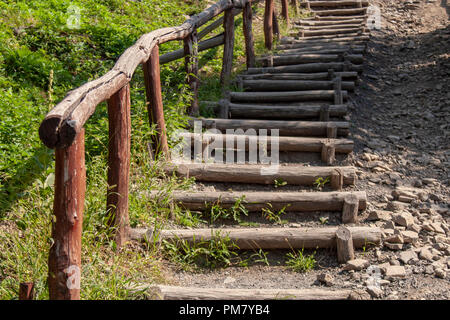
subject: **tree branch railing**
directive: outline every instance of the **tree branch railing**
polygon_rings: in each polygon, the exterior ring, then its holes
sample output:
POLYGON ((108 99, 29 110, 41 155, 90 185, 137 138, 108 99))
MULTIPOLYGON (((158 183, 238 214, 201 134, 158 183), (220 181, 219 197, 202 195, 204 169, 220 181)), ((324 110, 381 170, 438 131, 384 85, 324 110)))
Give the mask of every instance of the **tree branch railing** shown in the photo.
MULTIPOLYGON (((111 214, 109 225, 115 228, 115 235, 118 248, 129 239, 128 196, 130 157, 131 123, 130 118, 130 82, 136 69, 139 65, 143 67, 150 125, 156 124, 157 132, 152 142, 154 152, 169 157, 160 80, 160 64, 184 57, 189 85, 194 94, 194 99, 188 110, 190 114, 198 114, 197 90, 198 52, 224 43, 224 51, 221 81, 225 85, 231 76, 234 41, 234 17, 242 12, 246 52, 247 68, 254 68, 255 58, 252 30, 252 4, 261 0, 221 0, 184 22, 181 26, 158 29, 142 36, 120 56, 112 69, 101 77, 73 90, 46 115, 39 128, 39 135, 42 141, 47 147, 56 149, 55 156, 55 191, 53 212, 56 218, 52 225, 52 237, 54 241, 49 253, 49 272, 48 279, 50 299, 80 299, 81 251, 81 237, 86 185, 84 125, 102 101, 107 101, 109 124, 108 173, 107 207, 111 214), (159 47, 162 43, 182 39, 185 48, 159 56, 159 47), (199 42, 202 38, 222 24, 225 31, 221 35, 199 42), (225 15, 198 32, 199 28, 221 13, 225 15)), ((264 26, 266 48, 272 49, 273 29, 272 25, 274 0, 266 0, 264 26)), ((281 0, 283 5, 282 16, 288 21, 287 0, 281 0)))

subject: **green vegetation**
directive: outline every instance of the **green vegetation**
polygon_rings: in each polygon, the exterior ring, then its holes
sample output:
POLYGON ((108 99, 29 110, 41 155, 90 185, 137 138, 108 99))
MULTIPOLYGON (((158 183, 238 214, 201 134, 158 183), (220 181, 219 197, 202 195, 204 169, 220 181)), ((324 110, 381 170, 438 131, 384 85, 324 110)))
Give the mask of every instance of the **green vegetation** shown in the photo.
POLYGON ((289 268, 296 272, 306 272, 310 271, 314 269, 316 265, 315 254, 315 252, 309 255, 304 254, 304 249, 301 250, 295 251, 294 251, 287 253, 286 258, 287 256, 286 264, 289 268))
POLYGON ((315 180, 314 184, 318 190, 322 190, 325 185, 330 182, 330 177, 322 178, 323 177, 319 177, 315 180))

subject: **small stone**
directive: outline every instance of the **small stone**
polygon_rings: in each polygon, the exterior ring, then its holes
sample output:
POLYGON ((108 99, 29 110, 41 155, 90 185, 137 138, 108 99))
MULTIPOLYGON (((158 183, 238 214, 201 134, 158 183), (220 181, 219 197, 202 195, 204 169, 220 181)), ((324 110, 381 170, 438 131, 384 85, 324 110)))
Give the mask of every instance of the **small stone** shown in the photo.
POLYGON ((419 258, 423 260, 433 261, 433 256, 431 252, 426 248, 422 248, 419 254, 419 258))
POLYGON ((408 250, 410 251, 405 251, 400 253, 399 258, 404 264, 408 264, 409 261, 417 258, 417 254, 412 250, 408 250))
POLYGON ((389 221, 391 218, 391 212, 389 211, 381 210, 378 210, 370 212, 368 217, 367 220, 374 221, 380 220, 385 221, 389 221))
POLYGON ((436 268, 434 271, 435 275, 439 278, 443 279, 446 278, 446 272, 444 270, 440 268, 436 268))
POLYGON ((330 275, 326 273, 322 273, 317 276, 317 280, 321 283, 322 283, 328 286, 332 286, 334 283, 334 278, 330 275))
POLYGON ((356 289, 351 292, 349 296, 349 300, 369 300, 371 296, 370 295, 366 290, 358 289, 356 289))
POLYGON ((405 230, 406 231, 401 231, 401 234, 403 238, 405 244, 406 243, 416 243, 419 238, 419 237, 418 233, 413 231, 405 230))
POLYGON ((402 212, 402 213, 394 215, 393 217, 393 221, 397 224, 402 226, 407 227, 413 224, 414 224, 414 219, 412 215, 410 213, 406 212, 402 212))
POLYGON ((402 250, 403 248, 403 244, 397 243, 393 243, 385 242, 384 245, 388 248, 392 250, 402 250))
POLYGON ((430 224, 432 228, 433 228, 435 232, 443 234, 445 234, 445 232, 442 227, 441 224, 442 223, 436 222, 430 224))
POLYGON ((384 240, 386 242, 398 244, 403 244, 404 242, 403 236, 400 234, 394 234, 394 235, 386 237, 384 240))
POLYGON ((343 269, 347 271, 352 270, 358 271, 362 270, 368 266, 369 264, 369 262, 367 260, 363 259, 355 259, 348 261, 347 264, 346 264, 343 269))
POLYGON ((386 278, 390 279, 397 278, 404 278, 406 275, 406 271, 404 267, 402 266, 390 266, 386 268, 386 278))
POLYGON ((227 279, 226 277, 223 283, 225 284, 229 284, 232 283, 236 281, 236 279, 231 277, 227 277, 227 279))
POLYGON ((425 274, 429 274, 430 275, 434 273, 434 269, 433 266, 429 265, 430 266, 426 266, 424 272, 425 274))
POLYGON ((384 293, 382 289, 376 286, 371 285, 373 286, 367 286, 367 292, 374 298, 378 298, 382 297, 383 293, 384 293))

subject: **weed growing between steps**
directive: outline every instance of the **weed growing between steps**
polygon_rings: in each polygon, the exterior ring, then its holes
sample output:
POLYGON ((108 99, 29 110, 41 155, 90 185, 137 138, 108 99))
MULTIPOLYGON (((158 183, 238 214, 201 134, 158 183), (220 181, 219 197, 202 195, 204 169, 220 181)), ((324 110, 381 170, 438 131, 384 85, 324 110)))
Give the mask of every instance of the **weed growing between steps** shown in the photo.
POLYGON ((304 254, 304 249, 303 249, 295 251, 296 250, 292 250, 292 252, 287 253, 286 258, 286 265, 292 270, 296 272, 306 272, 310 271, 314 269, 316 265, 315 254, 315 252, 311 254, 307 255, 308 254, 304 254))

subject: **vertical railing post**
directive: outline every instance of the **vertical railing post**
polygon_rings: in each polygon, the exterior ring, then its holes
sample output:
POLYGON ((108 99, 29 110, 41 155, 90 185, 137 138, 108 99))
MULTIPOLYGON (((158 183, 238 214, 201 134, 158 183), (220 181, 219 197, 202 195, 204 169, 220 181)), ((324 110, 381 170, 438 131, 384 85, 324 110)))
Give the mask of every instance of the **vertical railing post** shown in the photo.
POLYGON ((294 7, 294 11, 297 16, 299 12, 298 9, 298 1, 296 0, 291 0, 292 6, 294 7))
POLYGON ((160 77, 159 52, 159 47, 156 43, 152 50, 149 60, 143 64, 144 77, 148 104, 148 110, 150 125, 156 124, 157 134, 153 142, 153 149, 156 155, 161 153, 167 158, 169 158, 169 151, 167 139, 163 108, 160 77))
POLYGON ((19 300, 33 300, 34 298, 34 283, 32 282, 23 282, 25 283, 20 283, 19 290, 19 300))
POLYGON ((193 93, 193 97, 188 113, 191 115, 197 116, 199 114, 198 93, 198 42, 197 31, 195 30, 184 39, 185 66, 187 76, 187 82, 190 88, 193 93))
POLYGON ((275 35, 277 40, 278 42, 280 38, 280 30, 277 15, 277 13, 274 7, 273 12, 273 35, 275 35))
POLYGON ((109 226, 116 228, 115 236, 117 247, 122 247, 128 239, 129 231, 128 196, 130 160, 131 128, 130 101, 130 86, 127 84, 108 99, 109 137, 108 152, 108 178, 107 209, 110 214, 109 226))
POLYGON ((234 17, 233 8, 232 8, 225 11, 223 24, 224 28, 224 47, 221 76, 220 77, 220 83, 226 87, 229 83, 231 75, 233 58, 234 44, 234 17))
POLYGON ((273 21, 274 5, 273 0, 266 0, 265 4, 264 25, 264 30, 265 46, 268 50, 272 50, 273 38, 273 21))
POLYGON ((282 10, 282 15, 288 25, 289 25, 289 21, 288 4, 288 0, 281 0, 282 10))
POLYGON ((255 67, 255 61, 254 42, 252 30, 252 14, 253 16, 252 7, 252 1, 250 0, 245 3, 243 10, 243 31, 245 39, 246 55, 246 63, 247 69, 255 67))
POLYGON ((52 224, 52 235, 53 243, 50 249, 48 265, 48 277, 49 295, 51 300, 80 300, 81 262, 81 239, 86 183, 85 158, 84 135, 84 128, 77 135, 73 143, 69 147, 55 150, 55 191, 53 211, 55 218, 52 224))

